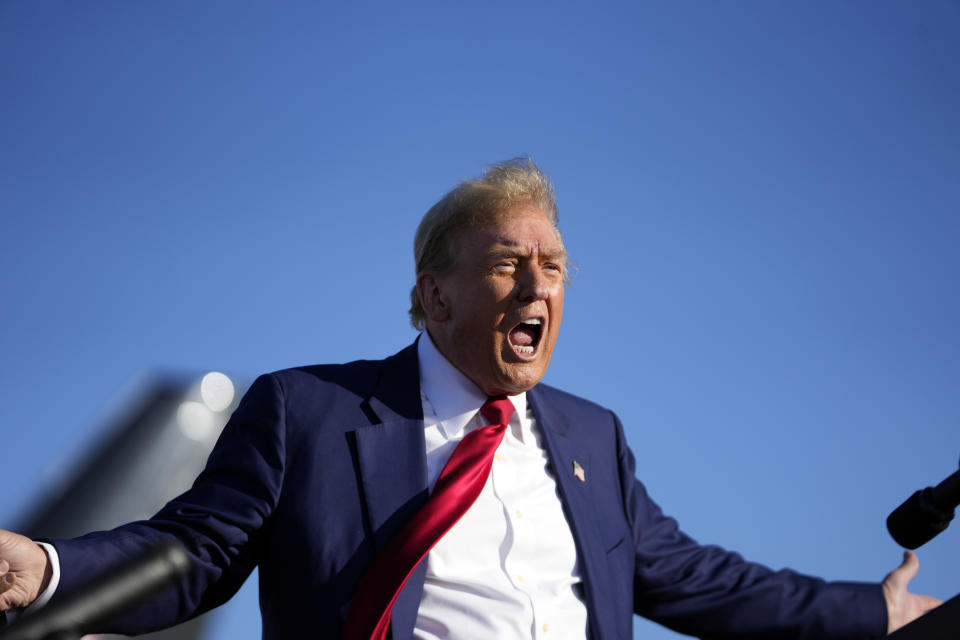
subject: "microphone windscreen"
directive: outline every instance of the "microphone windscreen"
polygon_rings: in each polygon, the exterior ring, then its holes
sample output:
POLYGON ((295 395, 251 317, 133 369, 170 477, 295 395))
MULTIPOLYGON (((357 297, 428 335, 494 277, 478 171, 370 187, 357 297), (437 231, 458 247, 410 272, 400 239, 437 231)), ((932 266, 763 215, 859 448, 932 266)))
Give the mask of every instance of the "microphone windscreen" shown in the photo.
POLYGON ((890 534, 897 543, 908 549, 915 549, 921 546, 946 529, 953 517, 953 511, 944 511, 937 507, 933 499, 933 490, 930 486, 922 490, 916 492, 889 515, 887 519, 887 528, 890 534))

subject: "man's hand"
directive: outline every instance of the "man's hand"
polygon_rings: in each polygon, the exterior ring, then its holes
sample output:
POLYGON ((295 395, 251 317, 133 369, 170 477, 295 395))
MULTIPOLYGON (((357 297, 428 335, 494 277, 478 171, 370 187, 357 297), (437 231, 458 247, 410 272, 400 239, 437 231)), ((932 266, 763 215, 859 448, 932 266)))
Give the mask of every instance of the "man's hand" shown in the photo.
POLYGON ((939 605, 943 602, 930 596, 913 594, 907 591, 908 582, 917 574, 919 566, 917 556, 911 551, 905 551, 902 564, 886 576, 882 583, 882 587, 886 602, 888 614, 888 634, 911 622, 926 612, 939 605))
POLYGON ((29 538, 0 529, 0 611, 28 605, 33 602, 49 583, 52 571, 46 552, 29 538))

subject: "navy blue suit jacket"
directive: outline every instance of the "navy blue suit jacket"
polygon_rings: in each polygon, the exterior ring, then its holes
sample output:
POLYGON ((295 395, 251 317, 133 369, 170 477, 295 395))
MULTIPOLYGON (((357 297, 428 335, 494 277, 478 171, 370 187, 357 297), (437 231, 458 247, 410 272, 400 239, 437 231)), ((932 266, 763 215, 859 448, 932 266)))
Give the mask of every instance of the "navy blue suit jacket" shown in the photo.
MULTIPOLYGON (((63 566, 59 595, 164 536, 176 536, 193 558, 196 569, 175 588, 122 617, 109 631, 132 634, 174 624, 226 601, 258 565, 264 639, 338 638, 356 582, 376 552, 427 499, 428 488, 416 349, 414 345, 385 360, 297 368, 261 376, 251 387, 225 429, 204 470, 193 486, 150 520, 74 539, 54 541, 63 566)), ((699 545, 677 529, 675 521, 663 515, 634 476, 634 460, 617 417, 605 408, 541 384, 528 392, 577 548, 592 639, 631 638, 634 612, 686 633, 706 638, 836 638, 865 639, 884 635, 887 614, 879 585, 825 582, 788 571, 774 572, 717 547, 699 545), (587 472, 582 483, 572 473, 575 459, 587 472)), ((396 640, 410 637, 422 591, 425 567, 421 565, 399 598, 392 616, 392 634, 396 640)))

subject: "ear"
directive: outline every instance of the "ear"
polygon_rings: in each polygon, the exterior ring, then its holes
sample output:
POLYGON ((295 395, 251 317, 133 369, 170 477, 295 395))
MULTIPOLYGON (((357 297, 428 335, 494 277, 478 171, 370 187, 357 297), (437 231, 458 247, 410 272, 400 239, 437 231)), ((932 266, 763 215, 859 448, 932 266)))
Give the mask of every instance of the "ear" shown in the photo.
POLYGON ((443 294, 441 281, 434 273, 420 273, 417 278, 416 285, 418 296, 427 318, 434 322, 444 322, 450 318, 450 303, 443 294))

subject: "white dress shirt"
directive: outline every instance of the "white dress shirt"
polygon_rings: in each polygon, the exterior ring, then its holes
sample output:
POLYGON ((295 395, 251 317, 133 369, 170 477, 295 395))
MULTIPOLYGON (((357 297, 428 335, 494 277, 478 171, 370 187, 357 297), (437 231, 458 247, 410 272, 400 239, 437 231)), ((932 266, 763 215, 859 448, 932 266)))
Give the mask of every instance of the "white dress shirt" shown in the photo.
MULTIPOLYGON (((575 546, 532 412, 528 407, 525 394, 509 396, 516 410, 496 454, 490 476, 475 504, 429 553, 423 594, 413 636, 422 640, 496 638, 586 638, 587 616, 575 546)), ((418 342, 418 350, 429 482, 432 487, 457 444, 466 433, 487 423, 478 410, 486 401, 486 395, 441 355, 425 333, 418 342)))

